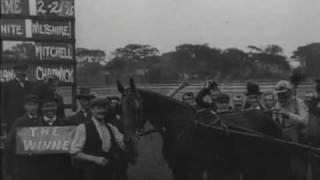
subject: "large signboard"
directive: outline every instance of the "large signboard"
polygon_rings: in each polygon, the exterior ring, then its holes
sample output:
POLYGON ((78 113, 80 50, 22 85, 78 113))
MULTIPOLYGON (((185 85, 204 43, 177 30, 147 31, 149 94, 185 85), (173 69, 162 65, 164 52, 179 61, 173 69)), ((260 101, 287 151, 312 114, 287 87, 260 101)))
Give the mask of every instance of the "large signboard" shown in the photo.
POLYGON ((70 149, 71 142, 76 126, 56 126, 52 127, 26 127, 17 129, 16 140, 16 154, 51 154, 64 153, 68 153, 70 149))
POLYGON ((74 0, 36 0, 36 15, 45 15, 62 16, 67 17, 74 16, 74 0))
POLYGON ((15 74, 13 68, 16 64, 22 62, 28 64, 27 78, 31 81, 39 81, 47 79, 47 76, 54 75, 59 78, 61 86, 69 86, 72 90, 72 104, 76 104, 75 94, 76 90, 75 73, 76 62, 75 57, 75 37, 74 0, 0 0, 1 4, 1 17, 0 22, 1 38, 0 51, 1 55, 0 70, 0 82, 10 81, 15 78, 15 74))
POLYGON ((74 17, 74 0, 1 0, 1 14, 6 15, 19 15, 26 16, 30 15, 41 16, 48 16, 69 17, 74 17))
POLYGON ((38 65, 39 66, 35 66, 35 74, 32 74, 36 77, 30 77, 38 80, 44 80, 49 76, 54 75, 58 77, 60 81, 60 82, 67 83, 74 83, 74 67, 72 66, 56 66, 48 65, 44 66, 38 65))
POLYGON ((2 38, 5 37, 26 37, 26 27, 25 20, 17 19, 0 19, 1 36, 2 38))
POLYGON ((56 60, 56 61, 60 61, 60 63, 69 63, 73 61, 74 51, 74 45, 70 43, 56 43, 38 42, 24 41, 26 42, 20 41, 3 41, 3 53, 1 54, 1 58, 5 60, 8 59, 12 59, 29 60, 38 61, 42 63, 56 60))
MULTIPOLYGON (((74 78, 75 74, 74 67, 73 65, 63 65, 59 64, 55 65, 47 65, 49 64, 39 65, 35 64, 33 65, 29 65, 29 69, 27 73, 27 76, 29 80, 34 81, 41 81, 46 80, 48 76, 54 75, 58 77, 61 84, 71 84, 75 83, 75 79, 74 78)), ((15 78, 15 75, 13 69, 13 65, 10 66, 6 65, 1 67, 0 72, 0 80, 3 82, 11 80, 15 78)))
POLYGON ((42 61, 49 60, 73 60, 73 48, 72 44, 60 43, 35 43, 35 57, 42 61))
POLYGON ((39 20, 35 20, 33 21, 32 22, 32 37, 37 39, 42 38, 61 39, 72 39, 73 36, 74 38, 72 26, 70 21, 53 21, 39 20))
POLYGON ((4 82, 12 80, 15 78, 15 74, 12 68, 4 69, 1 68, 0 71, 0 82, 4 82))
POLYGON ((1 0, 1 14, 10 15, 28 15, 29 13, 29 1, 27 0, 1 0))
POLYGON ((64 40, 70 40, 74 38, 74 32, 73 27, 71 21, 55 21, 41 20, 19 19, 0 19, 1 31, 1 35, 2 39, 19 38, 33 38, 39 40, 43 39, 64 40))

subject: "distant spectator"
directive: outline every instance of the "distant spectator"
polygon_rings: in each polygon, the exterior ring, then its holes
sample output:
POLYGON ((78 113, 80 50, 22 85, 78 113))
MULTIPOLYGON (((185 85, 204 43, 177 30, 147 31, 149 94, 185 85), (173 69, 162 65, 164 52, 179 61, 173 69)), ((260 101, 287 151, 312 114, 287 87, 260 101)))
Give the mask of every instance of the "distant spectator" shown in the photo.
POLYGON ((312 101, 311 101, 309 110, 311 114, 319 118, 320 118, 320 79, 316 80, 316 95, 313 99, 312 97, 312 101))
POLYGON ((79 112, 68 118, 70 122, 71 123, 77 125, 85 122, 91 120, 91 117, 92 115, 90 110, 90 106, 91 100, 95 98, 95 94, 88 88, 80 88, 79 92, 80 93, 76 95, 76 97, 80 105, 80 109, 79 112))
POLYGON ((264 105, 267 111, 268 110, 273 110, 271 109, 275 106, 276 100, 275 102, 275 98, 273 94, 274 93, 266 93, 263 95, 263 99, 264 105))
POLYGON ((204 108, 208 108, 214 111, 218 110, 217 109, 216 103, 218 95, 221 93, 220 88, 219 90, 218 85, 216 82, 212 81, 207 81, 205 84, 204 88, 197 94, 196 98, 196 102, 199 107, 204 108), (205 102, 204 97, 206 96, 209 95, 211 102, 205 102))
POLYGON ((309 91, 308 93, 307 91, 304 97, 304 101, 308 108, 311 108, 311 105, 312 101, 316 96, 314 93, 309 91))
POLYGON ((233 110, 235 111, 239 111, 243 110, 243 101, 244 101, 242 96, 238 95, 234 97, 233 100, 233 110))
POLYGON ((247 85, 247 94, 246 92, 247 100, 244 109, 247 110, 253 110, 251 109, 260 110, 265 110, 265 107, 262 105, 261 100, 261 96, 262 92, 260 92, 260 88, 259 85, 251 82, 248 82, 247 85))
POLYGON ((113 96, 109 98, 110 102, 109 100, 110 109, 116 114, 120 116, 121 112, 120 111, 120 98, 116 96, 113 96))
POLYGON ((120 98, 116 96, 110 96, 112 97, 107 97, 107 101, 106 108, 108 115, 109 116, 105 118, 108 118, 110 122, 111 123, 116 126, 119 130, 123 130, 123 124, 121 120, 120 121, 121 115, 120 98))
POLYGON ((233 109, 232 108, 230 105, 230 96, 224 93, 220 93, 222 94, 219 94, 216 101, 217 111, 218 112, 227 112, 233 109))

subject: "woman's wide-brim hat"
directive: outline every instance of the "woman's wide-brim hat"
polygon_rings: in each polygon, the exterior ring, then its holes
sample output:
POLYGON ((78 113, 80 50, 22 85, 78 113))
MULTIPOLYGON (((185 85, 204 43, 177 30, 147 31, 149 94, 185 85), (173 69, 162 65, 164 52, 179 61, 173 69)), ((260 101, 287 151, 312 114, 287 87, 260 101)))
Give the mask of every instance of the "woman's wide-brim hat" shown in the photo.
POLYGON ((80 93, 76 95, 76 98, 79 99, 84 98, 88 99, 92 99, 96 97, 95 93, 93 92, 88 88, 80 88, 79 92, 80 93))
POLYGON ((262 93, 260 90, 260 89, 259 85, 251 82, 248 82, 247 85, 247 92, 246 94, 247 96, 252 95, 261 95, 262 93))

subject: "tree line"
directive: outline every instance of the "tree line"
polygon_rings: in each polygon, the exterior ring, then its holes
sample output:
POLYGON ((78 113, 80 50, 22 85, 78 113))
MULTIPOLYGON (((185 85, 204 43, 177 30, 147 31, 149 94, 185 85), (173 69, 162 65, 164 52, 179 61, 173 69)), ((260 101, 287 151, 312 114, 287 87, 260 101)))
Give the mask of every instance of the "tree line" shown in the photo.
POLYGON ((298 47, 294 52, 291 58, 284 55, 283 48, 278 45, 272 44, 264 47, 248 46, 246 52, 237 48, 232 48, 222 49, 211 47, 207 44, 184 44, 176 46, 174 51, 160 54, 158 49, 149 45, 129 44, 124 47, 116 49, 113 53, 113 57, 105 67, 107 74, 106 78, 107 82, 113 82, 118 79, 126 79, 133 77, 143 83, 165 83, 176 82, 180 79, 186 76, 190 77, 195 80, 211 79, 220 80, 245 80, 249 79, 264 80, 269 80, 283 78, 287 78, 293 69, 290 65, 290 61, 295 61, 300 63, 299 68, 304 71, 306 75, 313 78, 320 76, 318 69, 320 66, 320 43, 313 43, 305 46, 298 47))
MULTIPOLYGON (((292 70, 290 63, 294 61, 300 64, 299 68, 310 78, 318 78, 320 75, 320 43, 311 43, 297 48, 293 53, 291 57, 284 55, 282 46, 272 44, 261 47, 251 45, 247 46, 246 51, 236 48, 231 48, 223 49, 212 47, 207 44, 183 44, 176 46, 174 50, 161 54, 157 48, 150 45, 135 44, 131 44, 115 49, 111 54, 111 58, 107 60, 104 50, 92 50, 81 48, 76 48, 77 70, 77 76, 78 84, 83 85, 99 85, 113 83, 117 80, 125 80, 133 76, 139 83, 165 83, 176 82, 186 77, 196 80, 210 79, 221 80, 245 80, 249 79, 258 80, 269 80, 283 78, 287 78, 292 70)), ((12 58, 16 59, 31 58, 35 55, 29 52, 34 51, 33 45, 26 43, 21 43, 5 50, 2 54, 2 58, 12 58)))

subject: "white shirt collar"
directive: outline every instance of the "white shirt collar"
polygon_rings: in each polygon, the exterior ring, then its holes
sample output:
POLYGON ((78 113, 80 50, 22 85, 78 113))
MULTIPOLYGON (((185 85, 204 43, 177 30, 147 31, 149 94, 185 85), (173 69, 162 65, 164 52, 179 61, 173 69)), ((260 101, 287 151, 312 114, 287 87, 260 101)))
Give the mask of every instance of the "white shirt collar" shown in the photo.
POLYGON ((55 116, 52 118, 50 118, 46 116, 44 116, 44 121, 48 123, 50 125, 52 125, 56 120, 56 116, 55 116))
POLYGON ((95 124, 99 126, 105 126, 106 124, 107 123, 101 122, 98 120, 93 116, 92 115, 92 119, 95 124))
POLYGON ((27 114, 28 118, 32 119, 37 118, 37 115, 33 115, 33 116, 29 114, 27 114))

